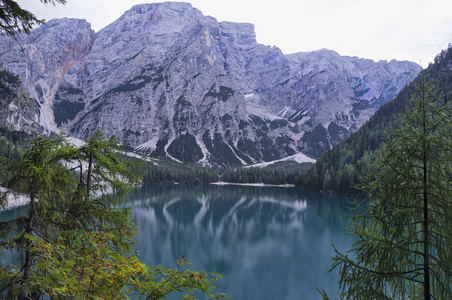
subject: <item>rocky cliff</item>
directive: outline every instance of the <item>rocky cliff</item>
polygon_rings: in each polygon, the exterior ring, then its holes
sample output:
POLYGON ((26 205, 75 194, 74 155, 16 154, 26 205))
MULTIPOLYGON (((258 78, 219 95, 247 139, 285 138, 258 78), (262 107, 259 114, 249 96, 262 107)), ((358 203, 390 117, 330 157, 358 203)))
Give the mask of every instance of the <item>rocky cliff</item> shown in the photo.
POLYGON ((39 118, 40 112, 39 107, 35 100, 30 97, 21 84, 19 76, 13 74, 6 70, 0 70, 0 126, 3 126, 7 124, 10 130, 33 132, 39 131, 43 131, 43 129, 39 124, 39 118))
POLYGON ((278 159, 301 152, 315 158, 365 122, 381 104, 395 97, 404 85, 413 79, 420 67, 414 63, 394 61, 375 62, 354 57, 344 57, 330 50, 284 55, 278 48, 257 44, 253 25, 224 22, 205 16, 189 3, 167 3, 135 5, 116 21, 95 34, 86 21, 70 19, 51 20, 22 39, 21 47, 6 40, 2 44, 1 67, 19 75, 30 95, 40 104, 40 124, 48 130, 65 130, 76 137, 87 138, 98 128, 109 135, 116 135, 127 145, 153 156, 167 156, 179 161, 239 165, 278 159))

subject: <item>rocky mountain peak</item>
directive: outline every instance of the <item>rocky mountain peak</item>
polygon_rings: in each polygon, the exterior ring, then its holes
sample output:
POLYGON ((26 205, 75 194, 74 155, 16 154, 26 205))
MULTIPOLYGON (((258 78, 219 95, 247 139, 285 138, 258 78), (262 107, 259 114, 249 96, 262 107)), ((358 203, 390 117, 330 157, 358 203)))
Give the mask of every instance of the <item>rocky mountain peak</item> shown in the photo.
MULTIPOLYGON (((63 73, 73 64, 81 59, 89 52, 94 40, 94 32, 91 28, 91 25, 85 20, 66 18, 61 19, 55 19, 51 20, 44 25, 31 32, 30 36, 25 36, 27 50, 24 54, 28 57, 18 56, 16 62, 19 63, 26 63, 29 71, 35 71, 31 66, 44 56, 46 56, 44 61, 39 62, 40 67, 35 74, 30 74, 32 77, 40 75, 41 71, 54 71, 54 68, 63 68, 63 73)), ((14 47, 13 52, 18 47, 14 47)), ((19 66, 17 67, 23 71, 19 66)))
POLYGON ((182 162, 239 165, 283 158, 301 152, 313 157, 318 156, 367 121, 379 105, 393 98, 403 86, 413 78, 419 66, 409 62, 380 62, 343 56, 333 51, 324 49, 318 51, 285 55, 278 48, 257 44, 254 25, 245 23, 219 22, 214 18, 203 16, 201 12, 187 3, 166 2, 162 3, 135 5, 118 19, 95 34, 86 21, 70 19, 52 20, 34 31, 24 44, 25 54, 5 37, 1 37, 0 49, 7 54, 1 57, 1 66, 20 76, 27 91, 40 105, 40 124, 49 130, 64 130, 80 138, 86 138, 99 128, 108 135, 115 135, 128 146, 158 157, 166 156, 182 162))
POLYGON ((6 69, 14 73, 19 75, 29 94, 33 98, 39 103, 41 110, 40 125, 48 130, 53 131, 58 130, 54 121, 52 105, 55 94, 61 82, 62 78, 72 66, 82 59, 89 53, 94 42, 95 34, 90 25, 86 20, 65 18, 61 19, 54 19, 32 31, 29 36, 22 36, 24 50, 16 43, 9 41, 7 37, 3 37, 3 42, 0 43, 0 47, 4 53, 0 60, 6 64, 6 69))
POLYGON ((134 13, 141 14, 145 14, 153 10, 156 10, 154 9, 162 4, 159 3, 155 3, 151 4, 139 4, 132 6, 132 8, 128 11, 125 12, 125 14, 136 14, 134 13))
POLYGON ((129 25, 133 24, 137 29, 146 30, 154 30, 157 25, 165 29, 167 34, 173 34, 181 31, 186 26, 194 22, 198 22, 204 18, 201 12, 189 3, 179 2, 162 2, 164 3, 143 4, 134 5, 131 9, 125 12, 118 20, 111 24, 124 25, 123 32, 129 31, 130 27, 129 25))
POLYGON ((250 23, 237 23, 222 21, 220 25, 222 36, 228 39, 228 41, 234 44, 241 46, 248 46, 257 44, 256 36, 255 31, 254 25, 250 23))
POLYGON ((169 1, 167 2, 158 3, 138 4, 133 6, 130 10, 125 12, 125 14, 132 13, 146 14, 146 13, 157 10, 159 12, 163 14, 170 14, 170 12, 175 12, 180 15, 191 12, 195 11, 200 14, 200 11, 193 7, 190 3, 186 2, 173 2, 169 1))

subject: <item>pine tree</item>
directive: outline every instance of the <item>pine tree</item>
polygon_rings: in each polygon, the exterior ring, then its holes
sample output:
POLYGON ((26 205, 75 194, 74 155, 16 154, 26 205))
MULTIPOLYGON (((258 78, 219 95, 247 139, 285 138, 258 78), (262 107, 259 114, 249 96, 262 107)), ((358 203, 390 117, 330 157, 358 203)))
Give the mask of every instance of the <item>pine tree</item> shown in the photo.
POLYGON ((58 148, 61 143, 61 137, 53 137, 48 139, 37 137, 31 140, 29 149, 21 160, 3 160, 2 163, 6 165, 12 176, 5 184, 16 192, 24 193, 30 200, 25 212, 14 220, 0 223, 0 230, 2 241, 9 241, 3 245, 5 249, 22 249, 22 269, 2 273, 1 290, 8 290, 7 297, 22 299, 33 299, 39 297, 39 292, 30 287, 34 257, 30 237, 34 235, 47 240, 51 238, 51 233, 55 232, 47 218, 49 210, 53 203, 57 203, 62 200, 62 195, 67 192, 67 185, 71 176, 69 171, 55 155, 59 154, 58 148))
POLYGON ((67 200, 67 205, 64 209, 63 220, 59 220, 60 224, 66 224, 69 233, 79 228, 87 231, 94 230, 101 230, 105 232, 113 232, 115 246, 119 246, 126 249, 130 246, 133 227, 129 219, 130 210, 120 206, 131 189, 141 184, 141 179, 133 174, 132 169, 133 165, 129 162, 119 159, 117 155, 120 150, 119 141, 114 137, 107 138, 98 130, 80 147, 69 147, 64 155, 65 159, 70 162, 71 169, 77 171, 77 187, 67 200))
MULTIPOLYGON (((118 140, 113 137, 108 139, 98 131, 79 148, 68 144, 63 136, 33 138, 22 160, 3 160, 12 175, 7 185, 10 189, 27 194, 30 200, 24 213, 12 220, 0 223, 0 245, 2 249, 16 250, 22 258, 18 266, 11 265, 0 270, 0 296, 9 299, 41 299, 46 296, 55 299, 126 299, 130 293, 149 299, 162 299, 175 290, 190 292, 198 290, 209 297, 212 288, 211 277, 215 281, 218 276, 186 269, 166 269, 162 267, 146 266, 134 255, 131 249, 135 226, 129 220, 130 209, 125 208, 121 200, 131 187, 141 182, 132 172, 130 163, 118 158, 118 140)), ((176 261, 181 267, 188 262, 181 258, 176 261)), ((222 300, 225 295, 219 294, 214 297, 222 300)))
POLYGON ((333 259, 332 270, 338 268, 340 276, 339 285, 342 299, 452 299, 452 122, 452 111, 451 102, 443 103, 434 97, 433 89, 422 75, 418 96, 412 99, 412 107, 403 117, 401 126, 387 139, 387 143, 374 167, 377 171, 363 188, 367 193, 369 201, 357 202, 356 212, 350 224, 350 230, 359 239, 345 255, 336 250, 336 255, 333 259))

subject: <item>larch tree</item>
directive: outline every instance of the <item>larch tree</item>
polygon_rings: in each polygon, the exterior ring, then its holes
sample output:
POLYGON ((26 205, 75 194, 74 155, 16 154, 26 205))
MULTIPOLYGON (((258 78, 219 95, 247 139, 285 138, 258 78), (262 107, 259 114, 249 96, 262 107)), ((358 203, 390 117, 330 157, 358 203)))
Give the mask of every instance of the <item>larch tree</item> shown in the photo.
POLYGON ((9 168, 12 177, 3 183, 12 190, 26 194, 30 200, 22 214, 8 221, 0 222, 0 250, 12 250, 17 252, 20 258, 17 267, 13 262, 0 270, 0 297, 23 300, 28 299, 37 300, 47 296, 55 299, 126 299, 132 294, 138 299, 161 299, 175 291, 185 292, 188 299, 196 299, 190 295, 195 289, 208 296, 224 300, 224 294, 211 295, 212 284, 219 276, 185 268, 188 262, 183 258, 177 259, 180 269, 167 269, 163 267, 146 266, 133 253, 134 224, 130 220, 130 209, 124 205, 124 196, 142 181, 133 173, 133 164, 118 157, 120 149, 117 138, 106 138, 101 132, 97 132, 80 147, 69 144, 63 136, 37 137, 32 139, 23 159, 1 161, 9 168))
POLYGON ((30 236, 36 236, 46 241, 51 240, 51 233, 55 232, 49 222, 49 208, 63 200, 64 194, 68 192, 68 185, 71 175, 69 170, 56 158, 57 148, 61 141, 57 136, 49 139, 38 137, 31 140, 29 148, 22 159, 8 160, 2 160, 12 175, 10 179, 2 184, 16 192, 25 194, 29 198, 29 202, 24 212, 12 220, 0 223, 0 233, 3 249, 16 249, 21 253, 21 268, 3 272, 0 275, 0 292, 12 298, 26 299, 39 297, 39 292, 30 287, 29 283, 33 274, 33 268, 34 260, 30 236))
MULTIPOLYGON (((350 232, 358 237, 351 250, 344 254, 335 249, 336 255, 333 259, 332 270, 338 269, 340 277, 339 281, 340 299, 452 299, 452 110, 451 101, 444 103, 437 99, 432 86, 422 73, 417 96, 412 99, 410 109, 402 116, 399 128, 388 137, 379 159, 374 166, 375 173, 371 175, 362 188, 367 194, 367 200, 355 202, 356 208, 349 227, 350 232)), ((327 295, 322 291, 323 297, 327 300, 327 295)))

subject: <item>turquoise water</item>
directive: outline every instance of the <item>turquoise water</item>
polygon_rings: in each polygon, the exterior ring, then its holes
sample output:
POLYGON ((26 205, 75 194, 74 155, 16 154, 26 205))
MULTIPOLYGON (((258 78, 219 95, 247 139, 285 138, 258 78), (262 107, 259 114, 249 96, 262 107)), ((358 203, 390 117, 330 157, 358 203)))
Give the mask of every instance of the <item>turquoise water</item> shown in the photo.
POLYGON ((134 218, 139 229, 137 237, 139 257, 148 264, 162 264, 168 267, 175 267, 174 259, 180 256, 186 257, 192 264, 192 268, 221 273, 224 277, 216 283, 216 292, 226 292, 232 299, 321 299, 315 287, 321 287, 334 297, 337 292, 337 274, 328 272, 330 265, 330 258, 335 254, 330 244, 333 242, 339 250, 344 251, 350 248, 354 238, 345 232, 349 219, 344 214, 346 210, 346 200, 342 198, 330 197, 315 193, 305 192, 292 188, 228 186, 202 186, 174 185, 172 186, 148 186, 134 194, 129 203, 133 208, 134 218))
MULTIPOLYGON (((282 299, 321 299, 315 287, 320 287, 326 290, 331 297, 337 294, 337 274, 328 272, 330 265, 330 257, 335 255, 331 245, 332 241, 340 251, 344 251, 350 248, 354 240, 345 230, 349 220, 346 214, 346 199, 326 196, 316 193, 305 192, 292 188, 229 186, 206 185, 202 186, 186 185, 172 185, 170 186, 147 186, 136 192, 127 203, 133 210, 133 217, 139 230, 136 238, 138 243, 137 252, 140 258, 147 264, 161 264, 167 267, 176 267, 174 260, 180 256, 186 257, 192 264, 192 268, 222 274, 223 278, 216 283, 216 292, 224 292, 233 299, 277 300, 282 299)), ((0 212, 0 221, 6 221, 12 219, 24 209, 20 207, 0 212)), ((0 258, 0 265, 4 266, 13 261, 15 256, 10 252, 3 252, 0 258)), ((173 299, 180 299, 180 295, 175 295, 173 299)))

